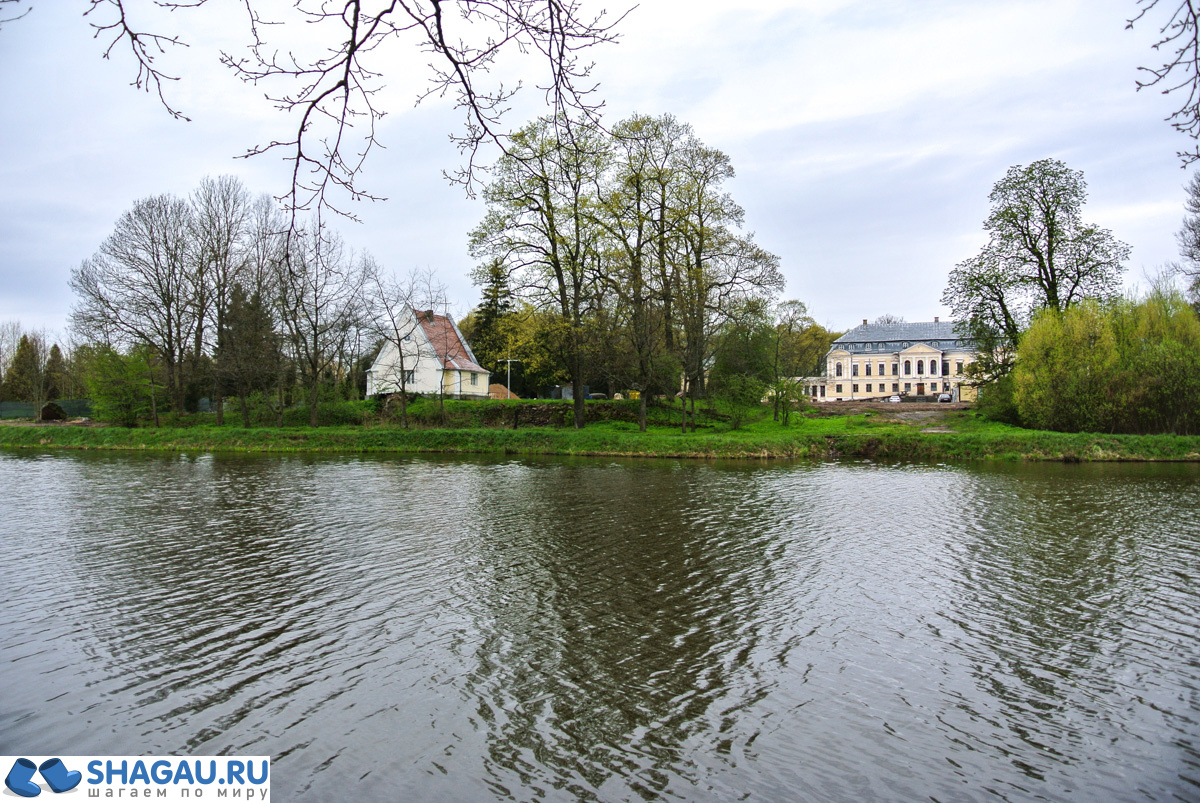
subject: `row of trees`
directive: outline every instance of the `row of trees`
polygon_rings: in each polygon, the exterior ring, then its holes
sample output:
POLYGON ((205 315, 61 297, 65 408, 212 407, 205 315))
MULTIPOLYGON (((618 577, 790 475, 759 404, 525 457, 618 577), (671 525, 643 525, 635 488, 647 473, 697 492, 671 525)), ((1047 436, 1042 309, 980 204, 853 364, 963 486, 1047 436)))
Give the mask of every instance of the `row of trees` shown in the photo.
MULTIPOLYGON (((978 255, 957 265, 952 272, 942 301, 953 309, 965 335, 974 340, 980 356, 971 370, 985 410, 994 417, 1038 428, 1069 431, 1194 433, 1200 429, 1200 323, 1196 310, 1164 282, 1144 299, 1120 295, 1121 276, 1130 248, 1105 229, 1081 221, 1087 186, 1081 173, 1052 158, 1012 168, 991 192, 992 211, 984 225, 990 240, 978 255)), ((1176 268, 1191 279, 1194 294, 1200 262, 1200 177, 1189 185, 1188 216, 1178 237, 1185 262, 1176 268)))
MULTIPOLYGON (((646 396, 682 390, 692 404, 703 395, 720 341, 747 327, 760 327, 783 286, 778 259, 742 230, 745 213, 725 189, 734 172, 728 156, 698 140, 691 127, 668 115, 654 117, 635 115, 608 129, 560 116, 537 119, 513 135, 484 192, 488 213, 471 235, 471 253, 482 262, 474 278, 484 289, 484 301, 468 324, 479 356, 487 367, 516 355, 526 372, 557 363, 559 375, 573 387, 576 427, 583 426, 583 389, 589 380, 637 391, 643 400, 640 422, 644 429, 646 396), (544 360, 536 352, 557 354, 557 360, 544 360)), ((795 306, 783 307, 777 323, 792 334, 816 325, 795 306)), ((776 366, 786 377, 809 372, 810 359, 776 366)))
POLYGON ((45 330, 28 330, 22 327, 19 321, 0 322, 0 400, 33 403, 36 418, 40 418, 42 408, 48 400, 77 397, 84 395, 79 377, 60 347, 45 330))
MULTIPOLYGON (((355 394, 375 339, 362 288, 378 268, 368 255, 351 252, 336 234, 315 225, 294 230, 271 197, 253 197, 234 177, 206 179, 187 199, 165 194, 140 200, 120 218, 95 255, 72 272, 71 285, 77 299, 71 315, 72 329, 107 368, 92 375, 112 380, 136 374, 114 364, 114 356, 143 366, 151 416, 157 420, 159 394, 174 413, 193 409, 199 397, 210 396, 221 424, 226 394, 238 397, 245 423, 248 397, 257 391, 273 398, 278 417, 297 392, 307 400, 310 423, 315 426, 323 386, 342 384, 355 394)), ((104 396, 104 388, 97 386, 93 395, 104 396)))

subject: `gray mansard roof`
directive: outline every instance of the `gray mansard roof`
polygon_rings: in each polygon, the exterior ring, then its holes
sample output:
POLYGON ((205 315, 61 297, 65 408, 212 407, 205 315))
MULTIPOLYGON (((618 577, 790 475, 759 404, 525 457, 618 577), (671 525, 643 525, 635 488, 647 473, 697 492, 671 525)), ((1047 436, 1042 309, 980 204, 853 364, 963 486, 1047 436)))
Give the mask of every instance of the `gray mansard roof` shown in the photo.
POLYGON ((939 350, 973 350, 973 343, 968 339, 959 336, 955 330, 956 323, 951 321, 935 321, 891 324, 866 324, 853 328, 833 342, 831 350, 843 349, 852 353, 878 353, 899 352, 918 343, 923 343, 939 350))

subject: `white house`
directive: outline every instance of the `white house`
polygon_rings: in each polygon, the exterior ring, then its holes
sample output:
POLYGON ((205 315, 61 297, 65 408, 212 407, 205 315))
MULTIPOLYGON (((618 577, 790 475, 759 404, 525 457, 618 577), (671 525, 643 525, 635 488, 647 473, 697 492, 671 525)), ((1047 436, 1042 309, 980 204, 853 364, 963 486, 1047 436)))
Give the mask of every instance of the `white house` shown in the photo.
POLYGON ((430 310, 412 310, 412 317, 398 325, 400 343, 387 341, 367 373, 367 396, 400 392, 402 385, 406 392, 432 395, 442 393, 451 398, 489 398, 489 371, 478 365, 471 349, 450 317, 435 314, 430 310))

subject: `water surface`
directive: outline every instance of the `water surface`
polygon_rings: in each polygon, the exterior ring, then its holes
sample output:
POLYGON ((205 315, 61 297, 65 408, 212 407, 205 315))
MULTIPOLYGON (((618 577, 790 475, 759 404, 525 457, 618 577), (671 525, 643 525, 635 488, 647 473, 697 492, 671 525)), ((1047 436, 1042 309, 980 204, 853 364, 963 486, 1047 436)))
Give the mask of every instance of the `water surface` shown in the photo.
POLYGON ((269 457, 0 452, 0 585, 0 754, 271 754, 273 792, 279 800, 1184 800, 1200 798, 1200 471, 1193 465, 892 465, 864 462, 810 463, 447 459, 379 456, 269 457))

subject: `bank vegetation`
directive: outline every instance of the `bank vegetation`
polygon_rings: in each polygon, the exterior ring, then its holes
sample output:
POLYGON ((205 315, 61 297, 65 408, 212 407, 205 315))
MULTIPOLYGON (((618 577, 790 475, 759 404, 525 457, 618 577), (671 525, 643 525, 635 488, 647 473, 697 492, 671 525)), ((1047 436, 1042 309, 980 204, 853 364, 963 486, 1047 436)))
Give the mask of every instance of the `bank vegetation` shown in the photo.
POLYGON ((528 401, 448 402, 443 406, 421 399, 408 408, 413 424, 408 430, 386 420, 368 403, 342 404, 340 424, 312 429, 299 420, 296 426, 215 426, 211 416, 192 416, 184 426, 139 427, 48 425, 0 425, 0 447, 24 449, 84 449, 179 451, 229 451, 253 453, 352 452, 441 453, 763 459, 778 458, 862 458, 880 460, 956 461, 980 459, 1078 461, 1200 461, 1200 436, 1075 434, 1024 429, 986 420, 968 408, 945 411, 916 409, 919 405, 895 405, 896 410, 862 408, 842 414, 833 406, 793 412, 788 425, 773 420, 770 407, 762 404, 743 412, 744 419, 736 424, 721 406, 704 407, 683 426, 680 405, 651 405, 647 430, 640 431, 637 401, 587 402, 588 427, 576 430, 570 402, 528 401))

